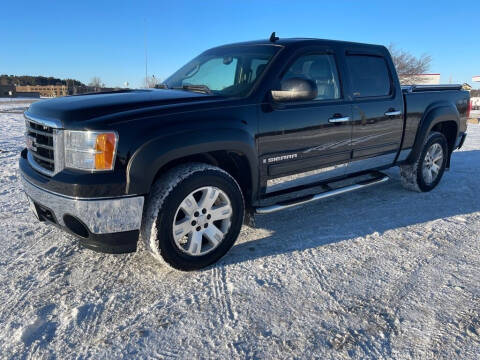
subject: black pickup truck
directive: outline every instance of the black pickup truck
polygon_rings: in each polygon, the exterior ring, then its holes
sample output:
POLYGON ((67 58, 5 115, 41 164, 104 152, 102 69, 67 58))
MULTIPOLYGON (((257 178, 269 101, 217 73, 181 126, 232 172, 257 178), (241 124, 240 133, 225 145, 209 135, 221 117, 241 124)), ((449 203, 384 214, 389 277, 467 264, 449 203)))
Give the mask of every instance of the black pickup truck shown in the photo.
POLYGON ((63 97, 34 103, 25 113, 27 146, 21 153, 19 163, 23 185, 33 211, 40 220, 55 224, 80 238, 81 243, 92 249, 108 252, 128 252, 136 250, 139 237, 153 255, 177 269, 190 270, 201 268, 215 262, 227 252, 237 238, 243 223, 252 223, 253 214, 268 213, 380 183, 388 179, 380 170, 399 165, 403 184, 409 189, 426 192, 433 189, 450 166, 451 153, 465 141, 469 93, 454 85, 401 87, 388 50, 383 46, 315 39, 281 39, 274 36, 266 40, 226 45, 207 50, 181 68, 155 89, 131 90, 63 97))

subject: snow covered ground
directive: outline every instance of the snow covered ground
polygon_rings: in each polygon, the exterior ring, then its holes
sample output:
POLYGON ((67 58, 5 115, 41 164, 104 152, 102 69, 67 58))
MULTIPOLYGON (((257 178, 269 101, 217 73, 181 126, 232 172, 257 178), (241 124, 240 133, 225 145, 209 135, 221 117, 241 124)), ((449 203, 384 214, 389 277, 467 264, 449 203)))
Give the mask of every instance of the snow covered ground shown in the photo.
POLYGON ((1 113, 20 104, 0 104, 0 358, 50 359, 195 358, 317 358, 321 359, 364 358, 477 359, 480 353, 480 125, 470 125, 465 147, 453 155, 452 168, 433 192, 422 194, 408 192, 401 188, 397 168, 388 172, 394 178, 388 183, 325 201, 257 218, 257 229, 244 228, 238 242, 220 263, 203 271, 184 274, 159 266, 143 251, 128 255, 99 254, 79 247, 76 240, 63 232, 34 220, 22 195, 17 168, 17 157, 23 145, 24 124, 20 111, 1 113))

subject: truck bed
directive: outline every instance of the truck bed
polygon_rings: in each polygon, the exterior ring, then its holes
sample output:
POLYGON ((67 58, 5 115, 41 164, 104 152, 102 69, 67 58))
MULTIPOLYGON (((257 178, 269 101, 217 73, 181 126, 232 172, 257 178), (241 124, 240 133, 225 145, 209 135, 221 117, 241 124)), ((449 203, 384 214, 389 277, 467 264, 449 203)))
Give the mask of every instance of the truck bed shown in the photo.
POLYGON ((402 149, 408 149, 413 146, 421 120, 429 113, 429 107, 441 105, 450 106, 454 103, 460 116, 460 132, 466 132, 466 120, 469 96, 468 92, 463 90, 461 85, 447 84, 445 85, 422 85, 402 86, 402 90, 404 98, 405 114, 405 131, 404 140, 402 145, 402 149))

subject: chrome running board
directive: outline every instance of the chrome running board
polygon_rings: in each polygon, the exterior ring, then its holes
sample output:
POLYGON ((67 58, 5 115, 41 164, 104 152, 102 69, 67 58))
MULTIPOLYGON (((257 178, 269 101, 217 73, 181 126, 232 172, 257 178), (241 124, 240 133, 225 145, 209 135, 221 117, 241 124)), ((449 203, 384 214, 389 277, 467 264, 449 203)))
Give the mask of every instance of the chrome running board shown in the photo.
POLYGON ((331 190, 325 192, 296 199, 275 204, 270 206, 260 207, 256 208, 255 212, 258 214, 267 214, 308 203, 319 200, 324 199, 349 192, 362 189, 367 187, 386 182, 390 178, 386 175, 382 174, 380 177, 363 181, 358 183, 335 189, 331 190))

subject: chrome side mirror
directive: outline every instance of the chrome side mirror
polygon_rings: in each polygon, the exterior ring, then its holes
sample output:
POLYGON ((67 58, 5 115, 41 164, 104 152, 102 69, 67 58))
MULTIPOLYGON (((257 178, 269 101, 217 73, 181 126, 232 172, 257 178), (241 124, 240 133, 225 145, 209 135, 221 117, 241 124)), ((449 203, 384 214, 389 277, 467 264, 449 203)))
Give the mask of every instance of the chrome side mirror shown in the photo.
POLYGON ((273 100, 278 102, 282 102, 305 101, 312 100, 316 98, 318 93, 316 84, 311 80, 304 78, 295 77, 297 78, 291 78, 286 80, 281 83, 281 90, 272 90, 271 95, 273 100))

